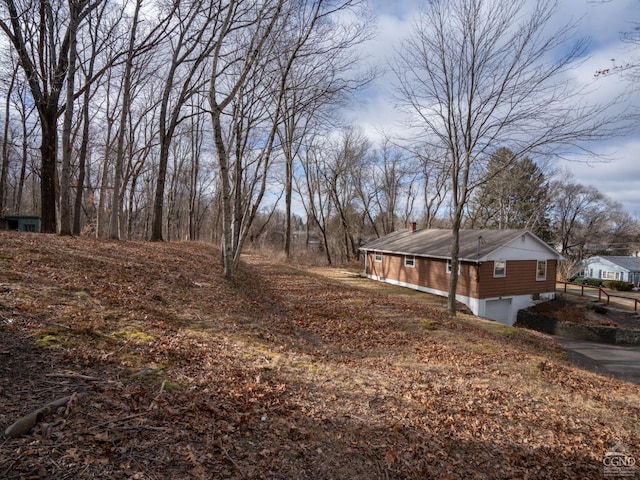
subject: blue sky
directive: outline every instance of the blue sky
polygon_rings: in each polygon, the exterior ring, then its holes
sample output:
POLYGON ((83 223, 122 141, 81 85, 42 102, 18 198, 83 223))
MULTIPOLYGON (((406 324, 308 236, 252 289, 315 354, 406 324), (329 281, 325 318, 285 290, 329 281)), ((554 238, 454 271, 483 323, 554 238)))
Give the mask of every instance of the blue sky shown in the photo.
MULTIPOLYGON (((621 33, 633 30, 635 21, 640 24, 640 0, 560 0, 556 27, 562 26, 571 18, 579 23, 579 35, 590 37, 590 55, 582 65, 574 70, 574 81, 593 82, 595 71, 609 67, 614 63, 618 65, 640 60, 640 46, 629 45, 621 40, 621 33)), ((593 162, 586 164, 577 157, 571 162, 556 162, 555 167, 568 169, 579 183, 595 186, 603 193, 623 205, 628 212, 640 220, 640 127, 628 134, 590 147, 602 156, 603 162, 593 162)), ((366 47, 370 62, 383 67, 394 53, 394 48, 411 29, 413 20, 423 0, 372 0, 371 4, 377 16, 377 36, 366 47)), ((401 117, 393 103, 390 87, 391 75, 383 75, 365 94, 366 101, 362 102, 350 114, 352 122, 359 125, 374 140, 381 130, 392 131, 400 127, 401 117)), ((599 100, 611 99, 624 92, 630 95, 624 100, 640 111, 640 92, 631 93, 631 83, 616 74, 599 79, 593 85, 593 95, 599 100)))

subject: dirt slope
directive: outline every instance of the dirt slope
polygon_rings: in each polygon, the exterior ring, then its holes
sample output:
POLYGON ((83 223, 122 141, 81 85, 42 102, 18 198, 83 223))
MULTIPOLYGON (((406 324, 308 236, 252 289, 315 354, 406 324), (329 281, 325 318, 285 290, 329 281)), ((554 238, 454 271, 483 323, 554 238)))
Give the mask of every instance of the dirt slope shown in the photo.
POLYGON ((345 270, 297 268, 257 256, 246 256, 236 282, 222 281, 216 248, 202 243, 153 244, 0 232, 0 433, 19 418, 58 398, 74 395, 65 406, 40 419, 27 434, 0 442, 0 479, 222 479, 296 479, 541 478, 550 479, 603 478, 603 455, 617 445, 636 458, 640 458, 640 387, 580 370, 565 361, 560 347, 544 336, 463 316, 447 318, 442 299, 364 280, 345 270))

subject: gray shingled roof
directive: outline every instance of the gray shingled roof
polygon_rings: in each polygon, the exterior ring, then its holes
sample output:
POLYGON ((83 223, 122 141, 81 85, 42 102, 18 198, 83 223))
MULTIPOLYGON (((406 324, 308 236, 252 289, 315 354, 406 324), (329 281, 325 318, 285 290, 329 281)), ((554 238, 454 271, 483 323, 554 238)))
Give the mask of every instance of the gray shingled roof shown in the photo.
POLYGON ((622 256, 601 256, 600 258, 607 260, 629 271, 636 272, 640 271, 640 257, 622 256))
MULTIPOLYGON (((369 250, 384 253, 390 253, 448 259, 451 257, 452 231, 448 229, 421 229, 413 232, 406 230, 397 231, 370 242, 363 246, 362 250, 369 250)), ((527 233, 527 229, 486 229, 470 230, 460 230, 460 244, 459 256, 461 260, 475 261, 488 255, 498 248, 527 233)))

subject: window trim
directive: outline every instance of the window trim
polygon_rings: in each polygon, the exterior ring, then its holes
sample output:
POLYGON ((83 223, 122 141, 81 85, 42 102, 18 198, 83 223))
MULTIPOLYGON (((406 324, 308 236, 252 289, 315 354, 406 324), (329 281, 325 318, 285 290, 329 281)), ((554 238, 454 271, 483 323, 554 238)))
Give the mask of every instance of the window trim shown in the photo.
POLYGON ((405 255, 404 258, 404 266, 408 268, 415 268, 415 256, 413 255, 405 255))
POLYGON ((546 281, 547 277, 547 260, 538 260, 536 266, 536 281, 546 281), (544 267, 543 273, 541 276, 540 273, 541 273, 540 268, 542 264, 544 267))
POLYGON ((612 271, 607 271, 603 270, 602 273, 602 279, 605 280, 620 280, 620 272, 612 271))
MULTIPOLYGON (((448 259, 446 263, 446 272, 447 274, 451 274, 452 270, 451 265, 452 267, 452 263, 451 259, 448 259)), ((458 261, 458 275, 460 275, 461 269, 461 263, 462 262, 458 261)))
POLYGON ((383 260, 383 254, 380 252, 374 252, 374 262, 379 263, 381 263, 383 260))
POLYGON ((494 262, 493 277, 496 278, 505 278, 506 276, 506 271, 507 261, 505 260, 495 260, 494 262), (497 273, 497 268, 499 264, 502 264, 502 273, 500 274, 497 273))

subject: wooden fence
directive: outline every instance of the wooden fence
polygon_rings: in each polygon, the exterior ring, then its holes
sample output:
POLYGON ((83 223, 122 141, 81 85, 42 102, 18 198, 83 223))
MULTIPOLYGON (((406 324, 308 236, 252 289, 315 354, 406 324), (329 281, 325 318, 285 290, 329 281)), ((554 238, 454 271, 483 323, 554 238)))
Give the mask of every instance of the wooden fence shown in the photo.
POLYGON ((638 311, 638 306, 640 303, 640 299, 636 297, 627 296, 609 293, 603 288, 589 285, 572 283, 563 281, 558 281, 555 283, 562 285, 561 289, 562 289, 564 293, 575 294, 579 291, 581 296, 586 296, 597 297, 599 301, 607 305, 613 304, 620 307, 631 308, 636 312, 638 311))

